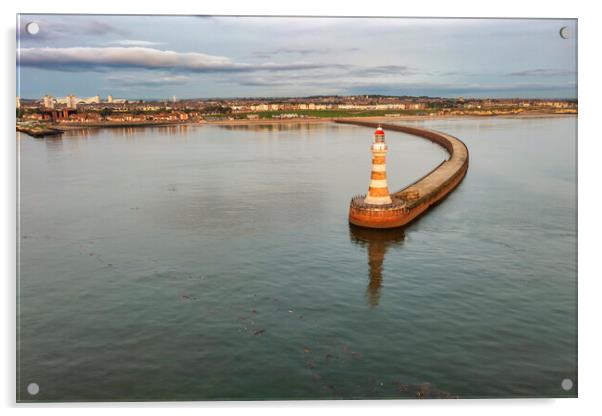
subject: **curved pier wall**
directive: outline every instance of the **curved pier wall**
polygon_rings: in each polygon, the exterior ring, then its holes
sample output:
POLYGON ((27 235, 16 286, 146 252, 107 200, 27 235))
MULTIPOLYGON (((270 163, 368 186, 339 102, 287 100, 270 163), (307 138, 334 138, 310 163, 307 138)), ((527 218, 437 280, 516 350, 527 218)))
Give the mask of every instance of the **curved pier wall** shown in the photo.
POLYGON ((450 157, 430 172, 412 184, 390 195, 396 202, 395 206, 389 207, 371 207, 359 204, 357 198, 352 199, 349 215, 349 221, 353 224, 373 228, 392 228, 406 225, 444 198, 457 187, 464 177, 468 168, 468 149, 462 141, 448 134, 415 127, 361 121, 357 120, 334 120, 338 123, 350 124, 374 128, 380 125, 386 130, 398 131, 427 139, 441 146, 449 153, 450 157), (401 201, 402 206, 398 206, 401 201))

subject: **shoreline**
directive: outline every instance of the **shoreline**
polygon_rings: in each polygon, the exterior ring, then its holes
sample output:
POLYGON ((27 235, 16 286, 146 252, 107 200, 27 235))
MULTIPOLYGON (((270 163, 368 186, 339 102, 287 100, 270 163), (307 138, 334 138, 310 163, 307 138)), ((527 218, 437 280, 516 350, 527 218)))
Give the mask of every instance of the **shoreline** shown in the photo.
MULTIPOLYGON (((122 123, 90 124, 50 124, 46 126, 49 130, 57 130, 65 132, 84 129, 123 128, 171 127, 180 126, 205 126, 203 125, 242 126, 273 125, 300 124, 314 124, 333 123, 337 120, 346 120, 389 123, 392 122, 407 122, 431 120, 458 119, 491 119, 495 118, 510 119, 538 119, 547 118, 578 117, 578 114, 544 113, 534 113, 530 114, 511 114, 489 115, 420 115, 384 116, 346 117, 304 118, 282 119, 258 119, 218 120, 195 122, 122 123)), ((16 128, 27 134, 24 129, 16 128)))
POLYGON ((337 120, 342 120, 387 122, 398 121, 417 121, 447 119, 463 119, 472 118, 476 119, 499 118, 522 118, 527 119, 531 118, 535 119, 546 118, 577 117, 579 114, 539 113, 533 113, 531 114, 512 114, 490 115, 436 115, 432 116, 422 115, 392 116, 339 117, 284 119, 236 120, 209 121, 198 123, 180 123, 186 125, 251 125, 274 124, 302 124, 325 123, 335 122, 337 120))

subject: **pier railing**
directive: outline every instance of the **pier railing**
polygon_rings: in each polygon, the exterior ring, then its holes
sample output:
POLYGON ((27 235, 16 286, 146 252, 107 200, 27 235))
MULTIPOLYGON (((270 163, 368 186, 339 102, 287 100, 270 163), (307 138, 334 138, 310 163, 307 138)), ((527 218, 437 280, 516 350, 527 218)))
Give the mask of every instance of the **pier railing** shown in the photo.
POLYGON ((407 203, 403 200, 392 196, 392 202, 388 204, 370 204, 365 202, 366 195, 364 194, 362 195, 354 195, 351 200, 351 205, 355 207, 366 209, 382 210, 390 210, 403 208, 407 203))

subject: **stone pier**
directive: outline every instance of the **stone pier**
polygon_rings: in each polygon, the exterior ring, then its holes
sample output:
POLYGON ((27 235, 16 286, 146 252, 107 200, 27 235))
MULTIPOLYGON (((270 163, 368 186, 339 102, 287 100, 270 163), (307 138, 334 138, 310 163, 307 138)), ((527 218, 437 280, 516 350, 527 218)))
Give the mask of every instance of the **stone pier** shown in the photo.
POLYGON ((371 228, 392 228, 405 226, 424 213, 432 206, 438 203, 457 187, 464 177, 468 169, 469 156, 467 147, 461 140, 445 133, 409 126, 385 124, 355 120, 338 119, 334 122, 375 128, 380 126, 387 131, 398 131, 427 139, 443 147, 449 154, 449 158, 427 174, 414 183, 398 191, 391 194, 392 203, 385 205, 374 205, 365 202, 366 195, 359 195, 352 198, 349 213, 349 222, 354 225, 371 228))

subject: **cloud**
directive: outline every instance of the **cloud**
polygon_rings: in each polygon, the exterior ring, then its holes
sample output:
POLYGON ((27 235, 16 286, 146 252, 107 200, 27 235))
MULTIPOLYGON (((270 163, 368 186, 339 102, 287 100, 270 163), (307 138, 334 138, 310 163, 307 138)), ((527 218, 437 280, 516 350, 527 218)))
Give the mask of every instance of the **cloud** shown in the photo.
POLYGON ((263 51, 257 51, 253 53, 254 56, 260 58, 269 58, 278 55, 299 55, 303 56, 312 55, 323 55, 335 53, 350 52, 355 52, 361 49, 357 47, 352 47, 348 48, 335 49, 327 48, 323 49, 317 48, 280 48, 271 50, 263 51))
POLYGON ((574 75, 575 71, 570 70, 554 69, 545 68, 545 69, 539 68, 541 69, 535 69, 525 70, 514 72, 507 74, 509 76, 515 76, 519 77, 530 76, 541 76, 546 77, 561 76, 565 76, 574 75))
POLYGON ((268 87, 283 86, 301 87, 306 86, 319 86, 328 87, 346 85, 352 85, 358 83, 384 84, 398 83, 402 79, 408 79, 413 76, 426 74, 418 69, 404 65, 383 65, 370 67, 340 64, 333 64, 327 68, 321 68, 305 71, 281 73, 257 73, 233 74, 222 82, 235 83, 242 86, 268 87))
POLYGON ((18 50, 18 62, 21 66, 47 69, 73 71, 97 71, 109 68, 116 68, 176 70, 201 73, 265 71, 283 71, 311 69, 329 66, 324 64, 308 63, 273 63, 251 64, 234 62, 230 58, 194 52, 179 52, 142 47, 72 47, 70 48, 22 48, 18 50))
POLYGON ((105 78, 105 81, 109 82, 112 86, 125 87, 159 88, 170 85, 183 85, 188 84, 191 80, 190 76, 182 75, 165 75, 157 76, 156 74, 152 74, 152 76, 136 75, 126 75, 113 75, 105 78))
POLYGON ((348 77, 343 75, 336 77, 323 77, 307 75, 300 75, 296 77, 279 77, 250 74, 245 76, 231 78, 227 80, 230 84, 235 84, 243 87, 281 89, 287 91, 291 89, 304 91, 306 95, 318 94, 322 91, 343 95, 370 94, 399 95, 423 95, 448 97, 461 95, 466 96, 504 96, 508 97, 545 95, 550 96, 558 94, 565 96, 573 96, 576 91, 576 84, 556 83, 477 83, 439 82, 394 80, 390 78, 348 77))
POLYGON ((571 95, 576 92, 576 84, 522 83, 510 83, 506 84, 494 83, 432 83, 428 82, 414 83, 406 82, 408 83, 354 83, 344 87, 345 93, 350 94, 376 94, 409 95, 447 96, 461 95, 468 96, 502 96, 525 97, 533 95, 560 93, 571 95))
POLYGON ((264 56, 268 56, 284 54, 291 54, 308 55, 317 53, 321 53, 315 49, 292 48, 281 48, 261 53, 261 52, 257 53, 264 56))
POLYGON ((163 42, 156 42, 141 40, 131 40, 127 39, 125 40, 117 40, 109 42, 108 44, 128 47, 135 46, 143 47, 152 46, 163 44, 163 42))
POLYGON ((474 77, 480 75, 476 72, 473 72, 461 70, 452 70, 450 71, 433 71, 428 73, 428 75, 436 76, 449 77, 474 77))
POLYGON ((362 67, 353 69, 349 72, 353 75, 362 76, 380 76, 411 75, 415 75, 420 73, 418 69, 403 65, 380 65, 382 66, 368 67, 362 67))

